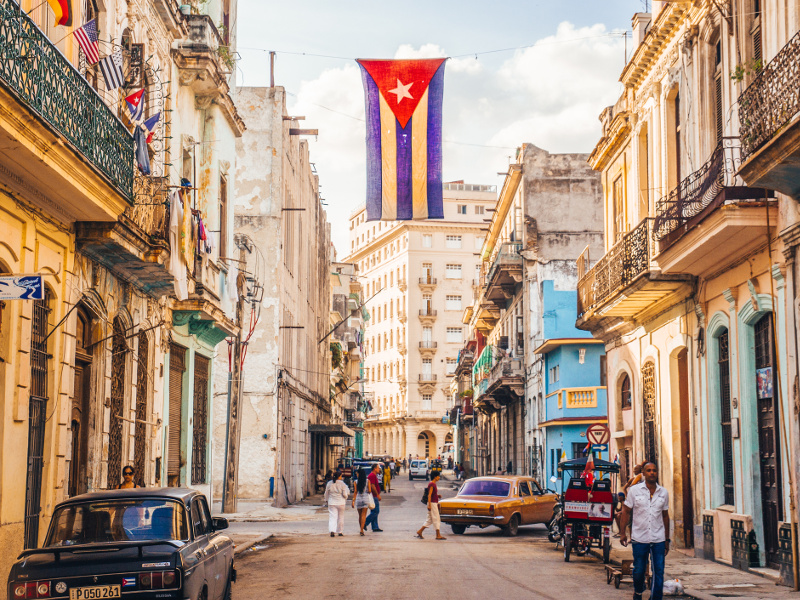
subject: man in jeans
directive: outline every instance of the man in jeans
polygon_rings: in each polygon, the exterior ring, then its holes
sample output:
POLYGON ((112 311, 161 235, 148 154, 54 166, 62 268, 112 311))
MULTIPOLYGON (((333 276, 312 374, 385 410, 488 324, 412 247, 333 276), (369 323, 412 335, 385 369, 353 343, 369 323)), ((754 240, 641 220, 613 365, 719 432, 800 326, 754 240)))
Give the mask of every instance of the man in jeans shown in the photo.
POLYGON ((628 543, 627 528, 632 516, 631 537, 634 561, 633 566, 634 600, 641 600, 643 591, 648 559, 652 557, 652 575, 651 600, 662 600, 664 577, 665 558, 669 550, 670 517, 668 512, 669 496, 667 491, 657 483, 658 475, 657 466, 652 462, 646 462, 643 467, 644 481, 630 487, 622 509, 622 516, 620 524, 620 542, 625 547, 628 543))
POLYGON ((379 473, 381 468, 379 462, 373 465, 371 473, 367 477, 368 481, 371 485, 372 492, 375 508, 371 510, 364 523, 364 530, 370 524, 373 532, 382 532, 383 530, 379 528, 378 521, 378 517, 380 510, 380 486, 379 473))

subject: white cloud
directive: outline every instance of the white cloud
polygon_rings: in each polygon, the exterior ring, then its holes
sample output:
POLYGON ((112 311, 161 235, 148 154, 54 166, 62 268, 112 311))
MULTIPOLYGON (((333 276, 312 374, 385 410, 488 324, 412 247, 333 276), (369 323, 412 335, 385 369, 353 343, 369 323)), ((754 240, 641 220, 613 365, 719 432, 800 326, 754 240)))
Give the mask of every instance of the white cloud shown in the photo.
MULTIPOLYGON (((498 64, 496 55, 449 59, 446 65, 444 111, 444 180, 465 179, 475 183, 501 184, 496 172, 505 170, 515 148, 527 141, 552 152, 590 152, 600 135, 599 114, 604 107, 614 103, 622 90, 618 80, 623 63, 623 39, 610 34, 603 25, 577 28, 569 22, 562 22, 553 35, 538 41, 535 46, 514 52, 510 58, 498 64)), ((320 129, 319 140, 310 142, 311 160, 317 165, 324 198, 329 202, 328 215, 340 259, 350 250, 348 216, 354 208, 364 202, 365 184, 364 98, 359 67, 353 63, 340 68, 324 70, 316 79, 303 82, 290 107, 292 114, 306 115, 305 127, 320 129)), ((431 43, 418 46, 400 45, 394 58, 427 58, 447 56, 445 48, 431 43)))

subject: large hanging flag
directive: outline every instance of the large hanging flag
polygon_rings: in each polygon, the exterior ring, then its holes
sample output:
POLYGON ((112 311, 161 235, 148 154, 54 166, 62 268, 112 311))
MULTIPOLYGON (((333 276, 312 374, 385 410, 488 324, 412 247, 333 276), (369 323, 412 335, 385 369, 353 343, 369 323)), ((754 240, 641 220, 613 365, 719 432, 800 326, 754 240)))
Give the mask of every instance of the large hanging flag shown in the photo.
POLYGON ((56 25, 61 25, 70 26, 72 23, 72 8, 71 6, 72 0, 47 0, 54 14, 56 25))
POLYGON ((442 114, 444 63, 446 58, 411 60, 357 60, 361 67, 366 99, 367 147, 367 221, 415 220, 443 218, 442 157, 442 114))
POLYGON ((96 64, 99 60, 98 38, 95 18, 91 19, 81 27, 76 29, 73 33, 89 64, 92 65, 96 64))
POLYGON ((144 89, 143 89, 130 95, 125 98, 131 117, 131 122, 136 122, 140 120, 144 113, 144 89))
POLYGON ((117 89, 123 86, 125 82, 123 70, 123 58, 120 50, 115 50, 112 54, 107 56, 100 60, 100 68, 104 78, 107 90, 110 91, 117 89))

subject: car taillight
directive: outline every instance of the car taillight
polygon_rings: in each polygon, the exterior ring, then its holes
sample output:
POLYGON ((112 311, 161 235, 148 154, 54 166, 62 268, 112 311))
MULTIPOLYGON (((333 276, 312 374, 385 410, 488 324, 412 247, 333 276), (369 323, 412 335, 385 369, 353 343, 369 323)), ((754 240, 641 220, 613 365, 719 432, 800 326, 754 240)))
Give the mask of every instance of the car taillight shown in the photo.
POLYGON ((489 508, 489 514, 493 516, 495 512, 495 507, 494 505, 490 505, 489 508))
POLYGON ((155 572, 139 573, 139 587, 142 589, 162 589, 176 586, 178 582, 177 572, 173 571, 159 571, 155 572))
POLYGON ((14 587, 14 598, 22 600, 42 598, 50 598, 51 585, 51 581, 41 581, 37 582, 29 582, 16 584, 14 587))

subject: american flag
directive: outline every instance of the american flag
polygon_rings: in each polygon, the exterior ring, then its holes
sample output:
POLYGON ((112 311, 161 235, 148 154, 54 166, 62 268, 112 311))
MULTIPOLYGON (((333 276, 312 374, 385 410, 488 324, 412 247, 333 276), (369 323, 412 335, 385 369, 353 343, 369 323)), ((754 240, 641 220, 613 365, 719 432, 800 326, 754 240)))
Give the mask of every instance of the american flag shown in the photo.
POLYGON ((92 19, 82 26, 74 31, 74 35, 86 57, 88 63, 92 65, 96 64, 99 60, 98 39, 96 24, 96 20, 92 19))

